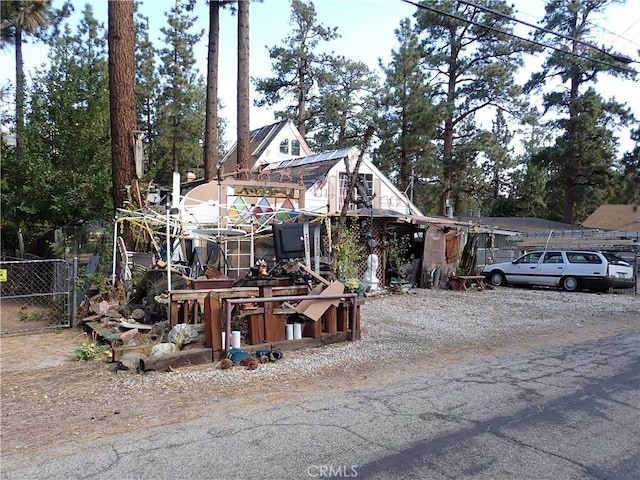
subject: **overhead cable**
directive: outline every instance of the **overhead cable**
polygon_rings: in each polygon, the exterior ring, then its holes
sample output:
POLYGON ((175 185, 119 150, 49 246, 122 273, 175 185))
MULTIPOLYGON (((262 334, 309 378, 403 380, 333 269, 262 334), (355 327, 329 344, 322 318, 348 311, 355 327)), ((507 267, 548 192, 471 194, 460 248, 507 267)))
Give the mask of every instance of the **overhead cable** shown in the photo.
POLYGON ((552 49, 561 53, 585 60, 594 63, 603 65, 615 69, 631 73, 637 73, 635 70, 603 61, 598 59, 575 53, 520 36, 510 32, 505 31, 495 27, 481 24, 460 16, 431 7, 414 2, 410 0, 400 0, 403 2, 415 6, 416 8, 428 10, 451 18, 502 34, 535 45, 548 49, 552 49))
POLYGON ((521 24, 525 25, 544 32, 550 34, 572 41, 595 50, 608 56, 619 62, 627 64, 632 62, 633 60, 627 56, 614 54, 596 46, 565 34, 551 30, 541 26, 529 23, 498 11, 475 3, 467 0, 457 0, 458 2, 490 13, 521 24))

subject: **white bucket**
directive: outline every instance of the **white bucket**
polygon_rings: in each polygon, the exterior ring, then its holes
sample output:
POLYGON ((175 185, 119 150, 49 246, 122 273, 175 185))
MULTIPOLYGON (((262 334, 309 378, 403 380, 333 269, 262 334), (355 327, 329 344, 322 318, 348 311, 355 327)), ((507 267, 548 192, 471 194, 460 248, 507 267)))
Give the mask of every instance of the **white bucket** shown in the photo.
POLYGON ((241 332, 239 331, 232 331, 232 343, 232 348, 240 348, 241 340, 241 332))
POLYGON ((300 323, 296 323, 292 326, 294 326, 293 331, 293 338, 296 339, 301 339, 302 337, 302 324, 300 323))
POLYGON ((286 340, 290 340, 294 338, 294 325, 292 324, 287 324, 285 325, 286 333, 286 340))

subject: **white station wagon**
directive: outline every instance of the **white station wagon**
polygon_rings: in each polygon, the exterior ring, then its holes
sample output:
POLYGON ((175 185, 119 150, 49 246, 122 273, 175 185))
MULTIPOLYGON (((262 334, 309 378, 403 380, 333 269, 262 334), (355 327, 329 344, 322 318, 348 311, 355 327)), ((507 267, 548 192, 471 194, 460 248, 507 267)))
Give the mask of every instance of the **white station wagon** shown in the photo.
POLYGON ((607 290, 611 288, 632 288, 634 284, 634 269, 630 263, 614 254, 596 251, 565 250, 534 251, 526 254, 512 261, 486 265, 481 272, 492 285, 497 286, 511 284, 515 285, 546 286, 561 288, 567 291, 575 291, 583 289, 596 290, 607 290))

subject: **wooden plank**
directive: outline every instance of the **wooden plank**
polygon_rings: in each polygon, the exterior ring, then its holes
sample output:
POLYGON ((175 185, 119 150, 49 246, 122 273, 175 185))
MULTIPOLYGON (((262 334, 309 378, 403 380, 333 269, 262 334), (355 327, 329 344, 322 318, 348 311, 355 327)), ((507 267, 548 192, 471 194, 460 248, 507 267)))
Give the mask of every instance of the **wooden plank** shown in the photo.
POLYGON ((321 340, 323 345, 327 345, 329 344, 346 342, 348 340, 348 336, 347 332, 335 332, 333 333, 327 333, 323 334, 321 340))
POLYGON ((316 322, 305 322, 303 330, 303 336, 307 337, 318 338, 322 338, 322 322, 316 322))
POLYGON ((112 342, 118 339, 117 335, 113 328, 114 327, 107 327, 102 324, 98 322, 84 322, 83 324, 93 333, 94 333, 99 337, 108 342, 112 342))
POLYGON ((140 360, 140 367, 141 371, 148 371, 152 370, 161 371, 165 371, 169 369, 187 365, 198 365, 212 362, 213 352, 211 348, 191 348, 179 352, 171 353, 156 357, 147 357, 140 360))
POLYGON ((295 340, 289 340, 265 343, 247 346, 244 350, 252 354, 259 350, 267 350, 278 349, 284 351, 291 351, 321 346, 322 343, 320 339, 316 339, 309 337, 295 340))
POLYGON ((347 332, 349 327, 350 304, 351 302, 343 302, 338 305, 337 310, 337 326, 336 324, 337 331, 343 332, 347 332))
POLYGON ((309 290, 307 286, 296 286, 273 287, 272 292, 274 296, 284 296, 301 295, 305 295, 309 293, 309 290))
POLYGON ((312 270, 305 265, 304 263, 300 262, 297 263, 298 267, 308 273, 311 277, 317 280, 327 286, 331 284, 328 280, 318 275, 312 270))

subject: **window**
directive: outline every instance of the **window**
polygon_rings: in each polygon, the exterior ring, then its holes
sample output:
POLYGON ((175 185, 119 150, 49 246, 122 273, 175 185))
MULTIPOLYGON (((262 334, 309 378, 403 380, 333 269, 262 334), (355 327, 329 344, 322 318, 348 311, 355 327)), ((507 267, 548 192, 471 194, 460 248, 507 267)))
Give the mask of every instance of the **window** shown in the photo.
POLYGON ((614 265, 627 266, 631 267, 631 263, 628 262, 622 258, 610 253, 605 252, 603 254, 610 264, 614 265))
POLYGON ((516 261, 516 263, 525 264, 537 264, 542 254, 541 252, 535 252, 530 254, 525 255, 516 261))
POLYGON ((599 264, 603 263, 601 258, 597 254, 585 252, 567 252, 567 257, 570 263, 580 263, 595 264, 599 264))
POLYGON ((564 263, 564 261, 560 252, 549 252, 547 253, 546 253, 544 258, 543 263, 564 263))
MULTIPOLYGON (((359 182, 369 196, 369 200, 371 200, 374 194, 373 187, 373 174, 358 174, 358 180, 359 182)), ((349 182, 349 176, 344 173, 340 173, 340 189, 339 206, 342 207, 346 198, 346 195, 349 182)), ((362 194, 358 188, 354 188, 352 195, 352 201, 348 209, 355 209, 364 207, 363 203, 364 199, 362 194)))
POLYGON ((291 143, 291 155, 295 156, 299 156, 300 154, 300 142, 297 140, 292 140, 291 143))
POLYGON ((279 149, 280 153, 287 154, 289 154, 289 141, 286 139, 280 143, 279 149))

